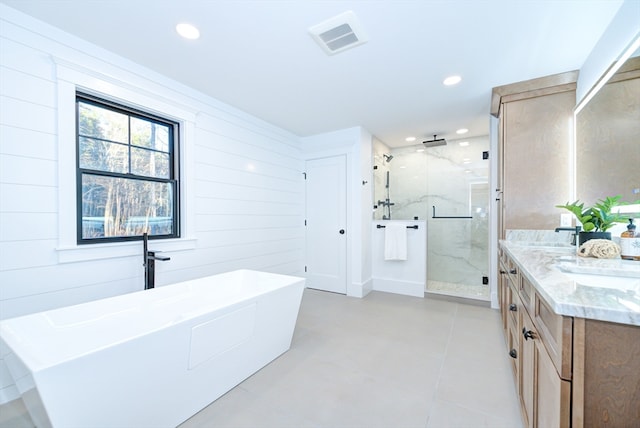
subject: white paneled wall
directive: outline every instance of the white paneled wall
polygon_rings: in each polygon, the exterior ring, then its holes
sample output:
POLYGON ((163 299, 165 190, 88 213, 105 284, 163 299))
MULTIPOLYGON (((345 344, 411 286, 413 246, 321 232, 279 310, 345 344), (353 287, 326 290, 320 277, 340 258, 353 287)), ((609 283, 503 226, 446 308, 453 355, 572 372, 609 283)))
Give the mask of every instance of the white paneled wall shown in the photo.
MULTIPOLYGON (((157 286, 240 268, 247 268, 286 274, 304 275, 304 199, 303 164, 298 137, 207 97, 189 88, 0 4, 0 198, 0 319, 140 290, 143 286, 142 243, 128 243, 97 248, 99 252, 68 245, 76 238, 64 235, 74 222, 75 208, 68 203, 74 191, 65 179, 76 158, 69 158, 75 144, 68 131, 74 129, 72 104, 67 103, 69 89, 78 85, 124 102, 151 104, 155 111, 165 104, 188 113, 182 128, 182 179, 184 239, 177 243, 153 241, 151 246, 166 252, 172 261, 157 264, 157 286)), ((15 398, 16 392, 0 360, 0 403, 15 398)))

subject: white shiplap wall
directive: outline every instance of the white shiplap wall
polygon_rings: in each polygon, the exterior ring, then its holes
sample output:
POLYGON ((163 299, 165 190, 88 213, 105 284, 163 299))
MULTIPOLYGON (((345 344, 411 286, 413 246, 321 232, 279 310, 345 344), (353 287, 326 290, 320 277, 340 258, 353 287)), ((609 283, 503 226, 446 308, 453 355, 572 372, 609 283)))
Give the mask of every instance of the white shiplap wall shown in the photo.
MULTIPOLYGON (((73 118, 68 91, 77 76, 82 76, 80 84, 109 97, 136 103, 146 99, 156 111, 168 104, 185 113, 182 160, 185 238, 182 243, 152 242, 154 249, 166 250, 172 261, 157 264, 157 286, 240 268, 248 268, 287 274, 304 275, 304 198, 303 165, 299 138, 126 60, 0 4, 0 319, 140 290, 143 286, 142 243, 131 243, 100 249, 104 257, 68 243, 76 239, 66 232, 74 220, 68 218, 75 208, 69 205, 74 191, 68 183, 74 140, 66 137, 74 125, 66 119, 73 118)), ((0 359, 0 403, 16 398, 16 391, 0 359)))

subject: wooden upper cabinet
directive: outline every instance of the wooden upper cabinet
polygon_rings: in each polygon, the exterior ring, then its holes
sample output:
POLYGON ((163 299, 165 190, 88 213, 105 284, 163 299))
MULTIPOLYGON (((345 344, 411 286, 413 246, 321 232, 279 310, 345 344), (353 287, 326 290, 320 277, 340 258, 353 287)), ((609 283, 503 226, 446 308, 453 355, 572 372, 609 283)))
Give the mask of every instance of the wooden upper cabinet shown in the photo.
POLYGON ((499 181, 501 189, 501 233, 507 229, 552 229, 558 226, 560 211, 555 205, 567 203, 570 192, 569 173, 570 151, 573 128, 573 111, 575 104, 576 71, 493 88, 492 113, 499 118, 499 181))

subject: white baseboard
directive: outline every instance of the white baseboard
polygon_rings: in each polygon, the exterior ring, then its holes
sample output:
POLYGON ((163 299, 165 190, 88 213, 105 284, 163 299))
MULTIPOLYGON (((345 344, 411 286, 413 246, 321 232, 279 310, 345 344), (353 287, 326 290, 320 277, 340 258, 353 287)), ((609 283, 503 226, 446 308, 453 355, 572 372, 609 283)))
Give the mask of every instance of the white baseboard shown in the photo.
POLYGON ((405 295, 424 298, 425 283, 420 282, 400 281, 400 280, 377 278, 373 278, 373 290, 405 295))
POLYGON ((363 283, 352 283, 348 290, 347 295, 351 297, 363 298, 373 290, 373 280, 369 279, 363 283))

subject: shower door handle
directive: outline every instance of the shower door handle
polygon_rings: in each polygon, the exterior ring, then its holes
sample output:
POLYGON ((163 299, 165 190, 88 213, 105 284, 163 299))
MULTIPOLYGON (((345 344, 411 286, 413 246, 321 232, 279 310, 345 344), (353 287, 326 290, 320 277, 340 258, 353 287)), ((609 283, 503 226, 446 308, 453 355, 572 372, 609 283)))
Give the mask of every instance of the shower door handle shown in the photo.
POLYGON ((345 230, 344 229, 340 229, 339 232, 341 235, 345 234, 345 230))

